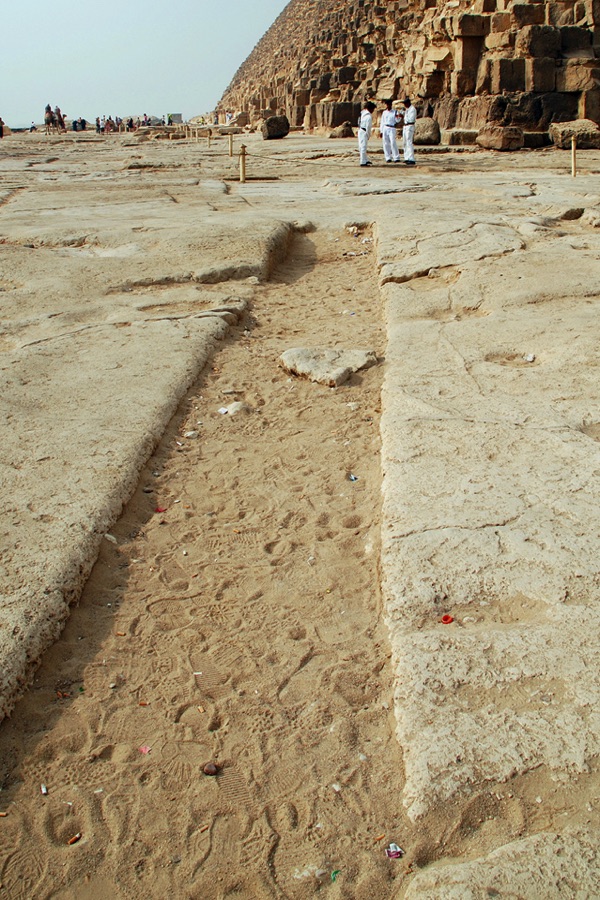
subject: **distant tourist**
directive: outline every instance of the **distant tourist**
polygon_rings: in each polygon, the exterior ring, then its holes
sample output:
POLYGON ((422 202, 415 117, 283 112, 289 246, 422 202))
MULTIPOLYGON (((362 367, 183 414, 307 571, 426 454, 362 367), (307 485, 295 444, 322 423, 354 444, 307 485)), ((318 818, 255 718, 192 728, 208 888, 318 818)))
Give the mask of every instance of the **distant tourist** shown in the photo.
MULTIPOLYGON (((171 127, 173 123, 172 116, 171 114, 168 114, 167 124, 171 127)), ((163 119, 163 123, 164 125, 164 121, 163 119)))
POLYGON ((382 138, 384 157, 388 163, 401 161, 397 143, 397 128, 401 121, 401 116, 397 111, 392 108, 393 100, 389 99, 384 101, 387 108, 382 113, 380 124, 380 131, 382 138))
POLYGON ((0 116, 0 138, 1 140, 4 136, 4 126, 5 124, 2 118, 0 116))
POLYGON ((56 119, 50 104, 47 104, 45 108, 44 119, 46 134, 49 134, 54 126, 56 126, 56 119))
POLYGON ((360 115, 358 123, 358 140, 361 166, 371 166, 372 164, 367 155, 367 146, 372 130, 372 114, 375 109, 375 104, 371 101, 367 101, 360 115))
POLYGON ((29 130, 31 134, 33 131, 37 131, 37 127, 33 121, 32 122, 29 130))
POLYGON ((403 137, 404 159, 406 165, 412 166, 416 165, 414 157, 414 136, 417 113, 416 109, 412 104, 411 99, 407 97, 402 101, 405 108, 403 112, 403 137))
POLYGON ((101 124, 100 117, 96 117, 95 123, 96 129, 96 133, 100 134, 101 132, 101 124))

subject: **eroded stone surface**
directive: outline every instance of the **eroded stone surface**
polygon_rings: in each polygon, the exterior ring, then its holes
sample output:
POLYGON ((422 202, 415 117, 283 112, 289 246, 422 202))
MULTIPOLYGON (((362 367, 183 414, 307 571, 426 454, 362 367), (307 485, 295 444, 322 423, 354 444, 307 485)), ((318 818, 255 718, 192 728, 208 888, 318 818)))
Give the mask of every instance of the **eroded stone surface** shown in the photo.
POLYGON ((443 866, 417 876, 410 885, 405 895, 408 900, 482 900, 489 897, 518 897, 527 900, 574 898, 597 896, 600 892, 600 860, 596 835, 590 831, 570 832, 566 834, 544 833, 509 844, 485 856, 469 862, 443 866))
POLYGON ((600 679, 595 642, 600 574, 594 537, 600 525, 595 474, 600 464, 600 447, 585 425, 599 388, 593 384, 598 355, 592 324, 599 312, 600 280, 594 252, 581 254, 578 242, 546 227, 531 234, 527 249, 509 228, 488 223, 480 240, 469 240, 470 226, 420 239, 418 255, 396 264, 385 263, 394 241, 390 228, 380 226, 381 275, 387 300, 389 338, 384 405, 384 510, 383 549, 388 614, 398 678, 395 698, 399 737, 406 751, 405 805, 415 820, 468 785, 499 782, 542 766, 569 778, 585 772, 598 750, 599 723, 595 715, 600 679), (440 247, 447 247, 446 263, 459 260, 451 269, 441 270, 440 247), (572 254, 572 266, 556 266, 557 254, 572 254), (533 281, 524 277, 525 268, 533 265, 540 276, 533 281), (441 624, 443 614, 452 615, 453 623, 441 624), (392 272, 402 283, 389 283, 392 272))
POLYGON ((334 350, 319 348, 292 348, 284 352, 280 358, 280 362, 286 370, 294 374, 306 377, 313 381, 333 387, 343 384, 353 373, 376 364, 377 360, 375 352, 371 350, 364 351, 355 349, 339 350, 334 350))

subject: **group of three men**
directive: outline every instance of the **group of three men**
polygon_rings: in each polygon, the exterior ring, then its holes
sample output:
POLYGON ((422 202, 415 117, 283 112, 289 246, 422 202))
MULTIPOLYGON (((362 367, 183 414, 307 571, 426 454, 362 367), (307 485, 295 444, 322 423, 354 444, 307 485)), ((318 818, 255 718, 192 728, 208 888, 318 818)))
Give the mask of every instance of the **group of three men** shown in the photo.
MULTIPOLYGON (((392 100, 385 100, 386 108, 381 115, 380 128, 382 138, 384 155, 387 162, 400 162, 400 155, 397 143, 397 129, 402 127, 404 159, 405 164, 410 166, 415 165, 414 154, 414 135, 417 112, 410 99, 406 97, 403 102, 404 110, 400 111, 394 110, 392 100)), ((358 124, 358 138, 361 166, 368 166, 372 165, 367 155, 367 146, 372 130, 372 115, 376 107, 372 101, 367 101, 361 113, 358 124)))

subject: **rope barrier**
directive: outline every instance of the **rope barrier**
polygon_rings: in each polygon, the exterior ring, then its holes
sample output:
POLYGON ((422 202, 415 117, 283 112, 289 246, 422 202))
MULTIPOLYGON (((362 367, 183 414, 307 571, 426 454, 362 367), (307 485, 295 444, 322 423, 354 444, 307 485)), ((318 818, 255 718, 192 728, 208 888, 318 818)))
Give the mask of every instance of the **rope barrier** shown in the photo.
MULTIPOLYGON (((251 156, 256 159, 270 161, 284 165, 291 163, 298 163, 310 166, 317 166, 330 165, 338 167, 347 165, 344 160, 338 159, 334 161, 321 157, 315 160, 308 160, 304 158, 294 157, 288 157, 284 159, 275 157, 265 156, 261 154, 249 153, 246 149, 246 156, 251 156)), ((349 166, 356 167, 356 162, 351 162, 349 166)))

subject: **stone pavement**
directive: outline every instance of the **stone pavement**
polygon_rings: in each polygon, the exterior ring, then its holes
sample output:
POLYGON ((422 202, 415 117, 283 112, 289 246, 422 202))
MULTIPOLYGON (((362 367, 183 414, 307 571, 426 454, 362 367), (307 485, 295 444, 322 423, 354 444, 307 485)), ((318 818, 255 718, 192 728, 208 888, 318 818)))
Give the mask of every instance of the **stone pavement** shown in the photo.
POLYGON ((92 566, 100 544, 133 489, 142 466, 217 341, 241 315, 255 287, 285 251, 294 227, 325 229, 374 223, 382 297, 373 297, 374 315, 382 301, 389 334, 382 405, 383 468, 382 577, 396 680, 394 704, 407 775, 402 802, 413 822, 426 822, 451 802, 462 807, 466 853, 477 862, 452 862, 438 849, 436 866, 415 876, 407 897, 568 896, 600 894, 597 831, 600 663, 597 647, 600 435, 598 320, 600 297, 600 195, 595 171, 600 155, 587 155, 580 179, 568 178, 566 156, 558 152, 499 158, 486 154, 426 158, 414 172, 374 167, 366 178, 342 150, 322 141, 325 164, 319 169, 318 141, 297 137, 266 154, 259 142, 251 146, 252 181, 238 186, 226 155, 189 146, 142 149, 115 142, 110 155, 66 141, 52 156, 43 144, 22 144, 22 156, 3 157, 0 167, 3 315, 2 398, 7 423, 0 479, 7 498, 2 562, 6 595, 2 600, 3 709, 7 712, 39 655, 57 633, 92 566), (469 818, 476 802, 484 813, 469 818))

